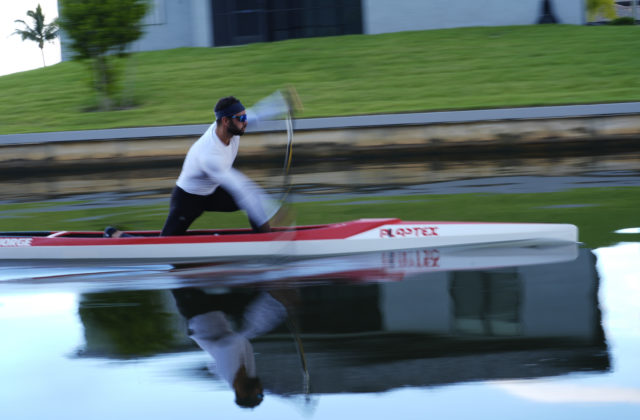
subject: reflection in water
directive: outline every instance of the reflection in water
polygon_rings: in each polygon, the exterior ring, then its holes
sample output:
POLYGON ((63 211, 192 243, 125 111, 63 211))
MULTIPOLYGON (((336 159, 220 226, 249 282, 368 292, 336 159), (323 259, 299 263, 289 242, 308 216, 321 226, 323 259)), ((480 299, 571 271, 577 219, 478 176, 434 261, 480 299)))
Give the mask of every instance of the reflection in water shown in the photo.
POLYGON ((261 399, 262 387, 269 393, 279 395, 378 392, 409 386, 429 386, 483 380, 547 377, 583 371, 604 372, 611 368, 597 298, 599 285, 594 256, 590 250, 580 249, 576 259, 556 263, 467 270, 410 272, 400 280, 386 281, 377 276, 374 282, 333 275, 277 284, 266 282, 235 287, 218 285, 211 277, 207 287, 202 279, 199 286, 172 290, 98 293, 84 296, 80 303, 80 315, 86 331, 85 357, 97 354, 118 358, 182 351, 205 351, 215 360, 216 374, 234 388, 240 403, 246 395, 249 406, 261 399), (147 334, 134 350, 130 345, 131 338, 147 334), (188 335, 199 345, 185 348, 188 335), (149 296, 163 304, 151 305, 144 302, 149 296), (99 311, 108 311, 108 318, 95 316, 99 311))
POLYGON ((262 384, 257 376, 253 348, 249 340, 269 332, 282 323, 287 316, 287 311, 283 303, 286 303, 286 294, 281 293, 257 292, 249 290, 235 290, 224 293, 208 293, 202 289, 185 288, 172 291, 178 308, 187 321, 189 335, 198 345, 215 359, 214 371, 232 386, 236 395, 236 403, 243 407, 254 407, 262 402, 263 396, 262 384), (235 331, 231 324, 233 322, 236 326, 235 331))
POLYGON ((134 291, 122 291, 115 293, 87 293, 80 295, 78 313, 84 326, 85 346, 78 354, 87 357, 108 357, 124 359, 152 356, 156 354, 189 349, 180 328, 181 324, 170 299, 163 292, 153 291, 144 292, 134 291))
MULTIPOLYGON (((403 191, 424 194, 449 194, 461 192, 529 192, 600 186, 638 185, 638 171, 640 167, 640 152, 628 151, 623 154, 572 156, 555 155, 547 157, 536 157, 511 155, 507 158, 475 159, 471 165, 468 157, 458 160, 436 155, 429 157, 421 154, 391 161, 387 158, 380 162, 355 158, 351 160, 323 160, 319 162, 295 162, 290 179, 297 202, 324 194, 372 194, 379 192, 396 195, 403 191)), ((119 170, 109 166, 109 173, 101 173, 93 166, 88 173, 58 173, 48 174, 28 172, 19 177, 12 171, 9 176, 0 175, 3 185, 3 195, 0 201, 32 202, 73 196, 76 201, 87 199, 99 204, 121 206, 123 202, 142 199, 167 203, 181 164, 177 162, 166 167, 119 170)), ((251 178, 259 181, 262 186, 275 194, 279 193, 283 183, 280 165, 258 165, 254 162, 241 162, 238 167, 251 178)))
POLYGON ((315 258, 290 258, 278 256, 242 262, 199 264, 105 267, 88 264, 83 266, 54 262, 52 266, 14 266, 0 267, 0 287, 4 290, 29 290, 36 286, 41 289, 50 288, 57 289, 70 287, 75 291, 94 291, 152 289, 172 289, 184 287, 239 286, 266 286, 285 285, 290 288, 297 283, 305 287, 314 284, 326 284, 329 280, 354 282, 399 281, 410 276, 442 271, 478 270, 484 268, 515 267, 566 262, 576 259, 578 255, 578 245, 570 243, 525 243, 518 243, 444 247, 372 252, 315 258))
POLYGON ((453 321, 452 330, 458 335, 474 335, 500 337, 518 336, 522 334, 521 327, 522 321, 519 311, 522 293, 522 284, 518 277, 518 273, 510 269, 503 272, 465 272, 455 273, 450 280, 450 292, 453 310, 453 321))

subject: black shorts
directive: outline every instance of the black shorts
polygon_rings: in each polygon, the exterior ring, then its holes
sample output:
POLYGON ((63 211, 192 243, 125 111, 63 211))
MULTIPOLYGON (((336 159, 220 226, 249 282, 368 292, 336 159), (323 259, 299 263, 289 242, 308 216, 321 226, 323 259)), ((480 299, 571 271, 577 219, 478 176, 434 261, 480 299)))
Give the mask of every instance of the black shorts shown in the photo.
POLYGON ((176 185, 173 190, 171 197, 169 213, 162 231, 161 236, 169 236, 184 235, 187 231, 190 225, 205 211, 231 212, 239 210, 239 208, 232 196, 225 190, 219 186, 211 195, 203 196, 188 193, 176 185))

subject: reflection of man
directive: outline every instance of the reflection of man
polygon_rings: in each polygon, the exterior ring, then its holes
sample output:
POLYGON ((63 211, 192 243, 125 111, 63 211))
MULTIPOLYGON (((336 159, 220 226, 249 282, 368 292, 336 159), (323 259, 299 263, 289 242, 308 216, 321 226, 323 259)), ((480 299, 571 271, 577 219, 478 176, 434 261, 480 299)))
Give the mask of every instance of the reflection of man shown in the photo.
POLYGON ((286 307, 268 293, 240 292, 225 294, 207 294, 203 290, 192 288, 185 288, 173 291, 179 311, 187 320, 189 336, 204 350, 215 359, 215 372, 229 383, 235 391, 236 403, 243 407, 256 407, 263 399, 262 384, 257 376, 253 349, 249 340, 272 330, 284 321, 287 315, 286 307), (232 326, 232 322, 239 325, 235 332, 232 326))

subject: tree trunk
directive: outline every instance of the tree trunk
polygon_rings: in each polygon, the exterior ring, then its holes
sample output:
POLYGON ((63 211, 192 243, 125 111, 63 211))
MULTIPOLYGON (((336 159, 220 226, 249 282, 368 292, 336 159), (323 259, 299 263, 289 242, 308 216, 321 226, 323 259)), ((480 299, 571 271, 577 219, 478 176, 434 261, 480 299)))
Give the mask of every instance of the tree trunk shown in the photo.
POLYGON ((95 82, 94 80, 95 89, 98 94, 99 108, 104 111, 110 110, 112 106, 112 102, 109 96, 109 64, 106 56, 99 56, 94 61, 94 72, 95 82))

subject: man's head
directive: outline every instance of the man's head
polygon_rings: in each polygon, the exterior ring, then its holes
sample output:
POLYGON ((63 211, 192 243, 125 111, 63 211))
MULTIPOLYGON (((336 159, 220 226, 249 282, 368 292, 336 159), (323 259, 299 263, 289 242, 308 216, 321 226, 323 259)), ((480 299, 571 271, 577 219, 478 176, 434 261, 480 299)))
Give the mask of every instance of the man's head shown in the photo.
POLYGON ((229 96, 219 100, 214 109, 217 125, 222 126, 232 135, 243 135, 245 131, 247 124, 245 108, 239 100, 233 96, 229 96))
POLYGON ((256 377, 248 377, 245 366, 241 366, 236 373, 233 384, 233 387, 235 391, 236 400, 236 404, 241 407, 248 408, 253 408, 260 404, 264 398, 262 385, 260 379, 256 377))

